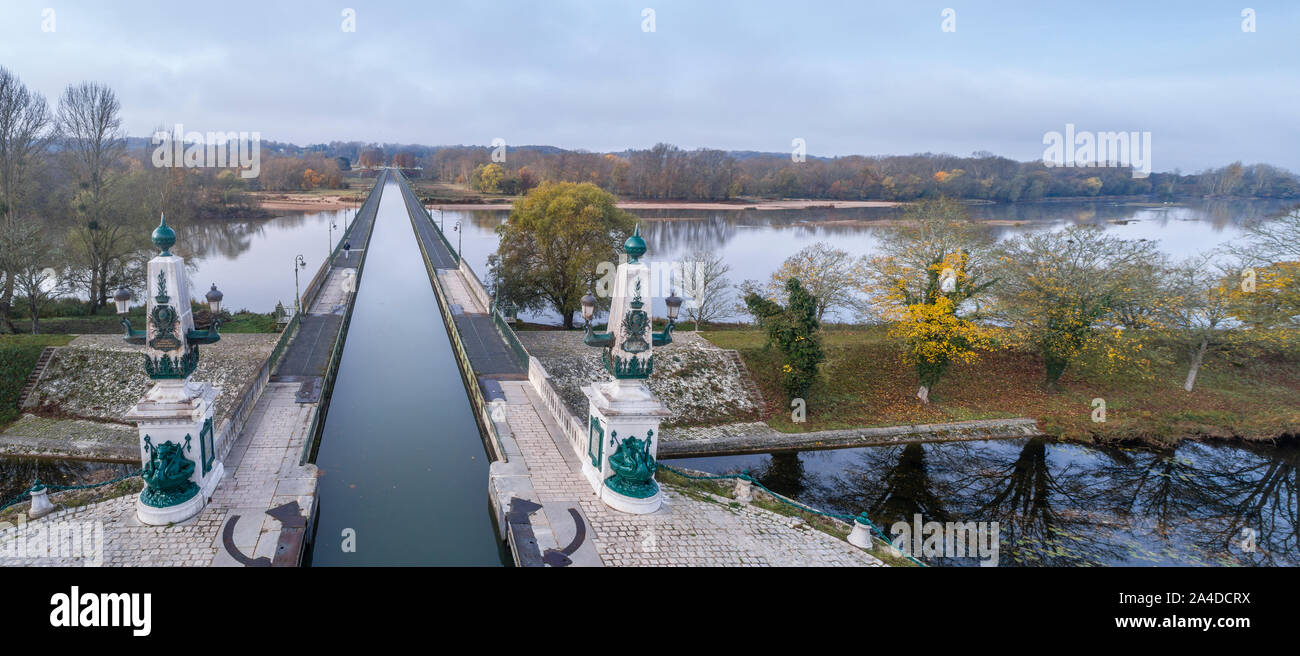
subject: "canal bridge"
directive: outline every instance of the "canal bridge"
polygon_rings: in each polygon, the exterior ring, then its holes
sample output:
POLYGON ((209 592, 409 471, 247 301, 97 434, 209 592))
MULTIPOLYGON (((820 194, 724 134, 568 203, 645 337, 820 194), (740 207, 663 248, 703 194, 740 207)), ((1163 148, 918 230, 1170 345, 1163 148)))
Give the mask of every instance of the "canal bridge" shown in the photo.
POLYGON ((351 242, 350 253, 337 248, 306 289, 304 299, 238 427, 216 445, 228 472, 199 516, 172 526, 145 526, 134 520, 135 495, 57 512, 30 524, 77 521, 103 524, 103 564, 267 566, 395 565, 556 566, 651 565, 881 565, 873 555, 826 532, 810 530, 804 520, 701 491, 686 492, 666 485, 666 508, 646 516, 617 512, 598 500, 580 470, 586 422, 568 410, 542 364, 523 347, 470 266, 458 255, 399 170, 384 169, 340 243, 351 242))

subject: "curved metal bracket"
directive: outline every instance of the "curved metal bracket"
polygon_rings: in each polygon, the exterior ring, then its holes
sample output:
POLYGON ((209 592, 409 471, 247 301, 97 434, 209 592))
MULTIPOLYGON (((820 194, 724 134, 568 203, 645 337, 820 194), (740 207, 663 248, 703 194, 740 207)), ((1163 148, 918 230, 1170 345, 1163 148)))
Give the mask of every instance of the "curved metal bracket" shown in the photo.
POLYGON ((125 342, 135 345, 144 345, 147 334, 145 330, 136 330, 132 328, 129 319, 124 317, 121 321, 121 324, 124 328, 125 332, 123 338, 125 342))
POLYGON ((585 327, 586 333, 583 341, 587 346, 601 348, 608 348, 612 346, 614 337, 613 333, 608 332, 599 334, 593 332, 590 322, 587 322, 585 327))
POLYGON ((660 333, 652 333, 652 345, 656 347, 664 346, 673 342, 671 335, 675 327, 675 321, 669 321, 665 327, 664 331, 660 333))
POLYGON ((220 335, 218 331, 222 321, 218 318, 214 318, 210 327, 206 330, 201 331, 197 330, 191 330, 187 331, 186 336, 187 341, 192 344, 211 344, 220 340, 220 335))

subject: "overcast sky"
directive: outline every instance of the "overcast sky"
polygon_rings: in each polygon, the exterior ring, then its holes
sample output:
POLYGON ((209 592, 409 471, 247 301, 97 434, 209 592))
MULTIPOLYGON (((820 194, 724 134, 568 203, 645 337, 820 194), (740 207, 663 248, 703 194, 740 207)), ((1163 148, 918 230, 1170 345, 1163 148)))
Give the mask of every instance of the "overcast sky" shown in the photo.
POLYGON ((341 140, 437 144, 487 144, 499 136, 512 145, 541 144, 601 151, 647 147, 661 140, 681 146, 788 152, 798 136, 813 155, 993 152, 1022 160, 1041 158, 1044 134, 1072 123, 1082 131, 1151 131, 1153 170, 1195 170, 1239 160, 1300 168, 1300 3, 1190 1, 1041 3, 994 1, 827 2, 550 0, 251 2, 5 0, 0 30, 0 62, 53 101, 68 82, 103 81, 118 91, 130 135, 147 136, 159 124, 201 131, 258 131, 265 138, 302 144, 341 140), (1245 5, 1256 10, 1256 33, 1241 31, 1245 5), (942 32, 943 9, 955 9, 956 32, 942 32), (344 8, 355 9, 355 33, 342 30, 344 8), (42 31, 43 9, 54 9, 54 32, 42 31), (654 9, 655 32, 642 31, 646 7, 654 9))

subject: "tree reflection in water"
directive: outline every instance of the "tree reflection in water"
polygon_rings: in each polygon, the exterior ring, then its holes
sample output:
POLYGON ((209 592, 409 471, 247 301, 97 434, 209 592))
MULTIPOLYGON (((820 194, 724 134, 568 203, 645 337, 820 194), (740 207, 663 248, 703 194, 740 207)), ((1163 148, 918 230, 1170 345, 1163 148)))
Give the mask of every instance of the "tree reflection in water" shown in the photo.
MULTIPOLYGON (((1100 448, 1038 439, 889 446, 812 452, 689 459, 676 464, 712 472, 739 471, 743 466, 770 488, 821 509, 854 514, 865 509, 882 530, 920 514, 923 521, 999 522, 1001 565, 1300 565, 1300 542, 1297 534, 1300 449, 1297 445, 1239 445, 1186 441, 1176 451, 1100 448), (1245 530, 1255 532, 1254 551, 1242 550, 1245 530)), ((974 565, 975 559, 936 559, 936 565, 974 565)))

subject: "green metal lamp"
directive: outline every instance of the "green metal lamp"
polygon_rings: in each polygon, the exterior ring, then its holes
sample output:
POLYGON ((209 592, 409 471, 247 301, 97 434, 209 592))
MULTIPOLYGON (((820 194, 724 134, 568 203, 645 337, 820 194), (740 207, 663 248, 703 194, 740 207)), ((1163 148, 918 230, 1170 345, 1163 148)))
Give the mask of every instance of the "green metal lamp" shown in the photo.
POLYGON ((196 330, 187 331, 186 338, 191 344, 211 344, 220 340, 218 329, 222 322, 220 316, 221 303, 224 296, 213 282, 210 289, 205 295, 212 320, 208 329, 202 331, 196 330))
POLYGON ((127 316, 132 295, 130 291, 123 284, 118 287, 113 297, 116 305, 117 313, 122 316, 121 323, 125 330, 124 339, 127 342, 136 345, 140 345, 144 343, 146 335, 146 331, 133 329, 127 316))

